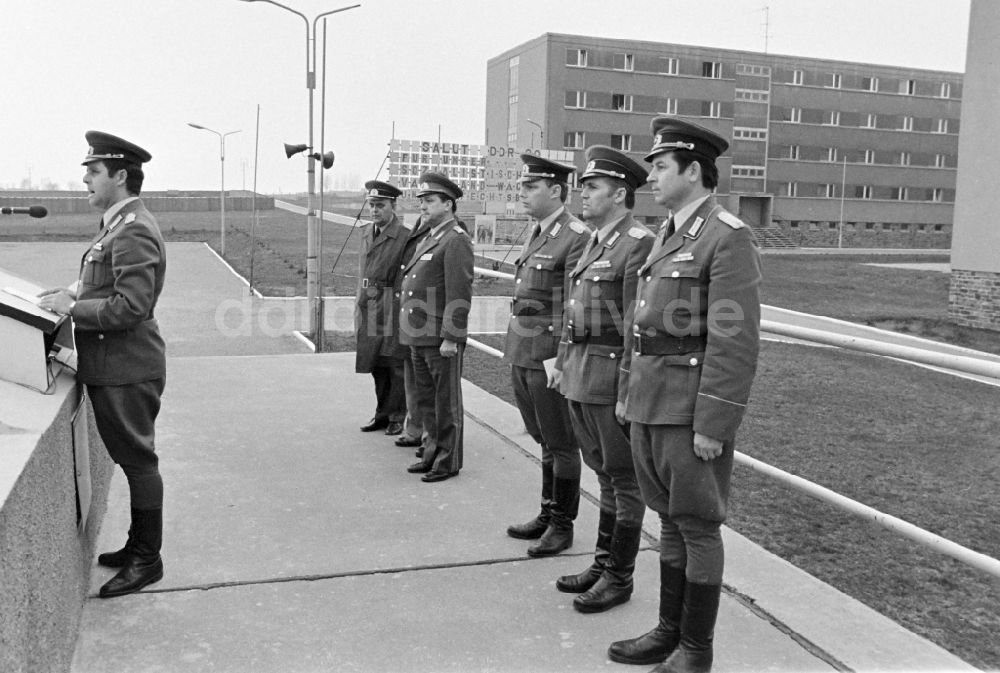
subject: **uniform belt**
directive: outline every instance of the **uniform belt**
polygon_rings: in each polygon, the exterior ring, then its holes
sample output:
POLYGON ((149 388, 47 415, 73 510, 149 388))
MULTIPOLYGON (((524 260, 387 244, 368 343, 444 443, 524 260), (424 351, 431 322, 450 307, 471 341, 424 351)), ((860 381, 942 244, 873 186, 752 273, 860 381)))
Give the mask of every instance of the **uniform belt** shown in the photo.
POLYGON ((544 315, 549 316, 553 315, 553 311, 552 307, 544 304, 543 302, 537 301, 513 300, 511 303, 511 313, 514 317, 544 315))
POLYGON ((644 355, 672 355, 683 354, 705 350, 707 338, 703 335, 695 335, 675 336, 667 334, 658 334, 650 336, 635 332, 634 337, 634 352, 644 355))
POLYGON ((614 328, 610 328, 597 334, 591 333, 590 328, 586 327, 581 331, 574 328, 572 321, 568 322, 569 341, 572 343, 586 343, 619 347, 623 346, 624 340, 622 336, 614 328))
POLYGON ((362 278, 362 288, 373 287, 379 289, 383 289, 390 286, 383 281, 381 282, 375 280, 371 280, 367 278, 362 278))

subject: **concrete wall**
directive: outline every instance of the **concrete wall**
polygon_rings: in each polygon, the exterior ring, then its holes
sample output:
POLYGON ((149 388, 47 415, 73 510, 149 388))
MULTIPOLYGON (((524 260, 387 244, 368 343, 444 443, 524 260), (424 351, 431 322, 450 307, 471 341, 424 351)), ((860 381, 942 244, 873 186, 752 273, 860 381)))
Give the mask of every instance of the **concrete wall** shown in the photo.
POLYGON ((73 446, 70 421, 78 401, 74 379, 63 376, 54 394, 48 396, 0 381, 0 573, 0 670, 6 673, 47 673, 69 671, 85 595, 88 588, 96 539, 105 511, 112 466, 95 428, 93 414, 88 405, 88 424, 92 501, 85 530, 78 534, 73 446))
POLYGON ((1000 180, 1000 155, 995 150, 995 142, 1000 129, 997 112, 1000 107, 1000 4, 993 0, 972 0, 965 81, 965 96, 962 108, 954 228, 951 259, 952 269, 949 315, 956 323, 1000 330, 1000 253, 1000 238, 995 193, 1000 180))
MULTIPOLYGON (((29 192, 8 192, 0 194, 0 206, 11 207, 38 205, 45 206, 50 213, 86 214, 94 212, 87 200, 85 192, 71 192, 51 193, 29 192)), ((151 212, 208 212, 220 210, 220 197, 218 192, 192 192, 188 193, 172 192, 143 192, 141 196, 144 203, 151 212)), ((226 211, 251 211, 253 199, 249 192, 227 192, 226 203, 226 211)), ((274 197, 257 194, 255 207, 259 210, 274 209, 274 197)))

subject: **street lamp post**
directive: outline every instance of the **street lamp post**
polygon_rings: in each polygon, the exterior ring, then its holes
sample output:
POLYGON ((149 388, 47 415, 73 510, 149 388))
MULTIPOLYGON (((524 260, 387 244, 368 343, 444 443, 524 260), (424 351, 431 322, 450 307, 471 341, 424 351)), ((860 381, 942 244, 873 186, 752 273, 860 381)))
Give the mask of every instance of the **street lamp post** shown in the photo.
POLYGON ((531 124, 539 129, 539 140, 540 148, 544 150, 545 149, 544 142, 544 131, 542 125, 530 119, 526 119, 527 123, 531 124))
POLYGON ((221 228, 220 254, 225 257, 225 234, 226 230, 225 221, 225 198, 224 175, 225 143, 226 136, 240 132, 239 130, 222 133, 194 123, 189 122, 188 125, 196 129, 205 130, 217 135, 220 141, 220 159, 221 173, 220 196, 221 228))
POLYGON ((314 127, 314 93, 316 81, 316 51, 315 38, 317 21, 322 17, 359 7, 360 3, 317 14, 314 18, 311 28, 308 18, 302 13, 274 0, 241 0, 245 2, 266 2, 297 15, 304 20, 306 31, 306 85, 308 90, 309 146, 309 156, 307 166, 307 258, 306 262, 307 282, 307 302, 310 308, 310 332, 314 343, 318 345, 317 352, 321 352, 322 308, 322 298, 318 286, 318 264, 317 253, 318 225, 314 208, 316 159, 319 154, 313 150, 314 127))

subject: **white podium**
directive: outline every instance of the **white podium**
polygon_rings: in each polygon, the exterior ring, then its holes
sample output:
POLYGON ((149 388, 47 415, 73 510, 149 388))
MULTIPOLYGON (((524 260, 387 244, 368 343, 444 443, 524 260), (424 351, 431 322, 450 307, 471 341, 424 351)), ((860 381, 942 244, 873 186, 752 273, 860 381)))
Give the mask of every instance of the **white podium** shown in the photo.
POLYGON ((37 296, 44 288, 0 268, 0 378, 44 393, 49 391, 59 368, 65 364, 75 365, 74 345, 72 335, 72 322, 65 317, 40 308, 36 303, 37 296))

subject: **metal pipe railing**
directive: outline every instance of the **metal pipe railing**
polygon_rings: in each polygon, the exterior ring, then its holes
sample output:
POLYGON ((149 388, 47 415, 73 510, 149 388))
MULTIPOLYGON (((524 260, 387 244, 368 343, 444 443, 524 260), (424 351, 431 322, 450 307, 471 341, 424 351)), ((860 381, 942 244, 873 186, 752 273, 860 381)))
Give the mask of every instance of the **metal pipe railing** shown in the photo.
MULTIPOLYGON (((958 544, 905 521, 879 511, 819 485, 736 451, 733 456, 735 461, 811 497, 878 525, 888 530, 989 574, 1000 579, 1000 560, 991 557, 958 544)), ((469 337, 468 345, 496 357, 503 357, 503 352, 469 337)), ((768 331, 776 331, 764 326, 771 321, 762 321, 762 328, 768 331)), ((872 340, 855 339, 855 341, 868 342, 872 340)), ((807 330, 822 334, 819 330, 807 330)), ((906 350, 920 350, 910 348, 906 350)))

